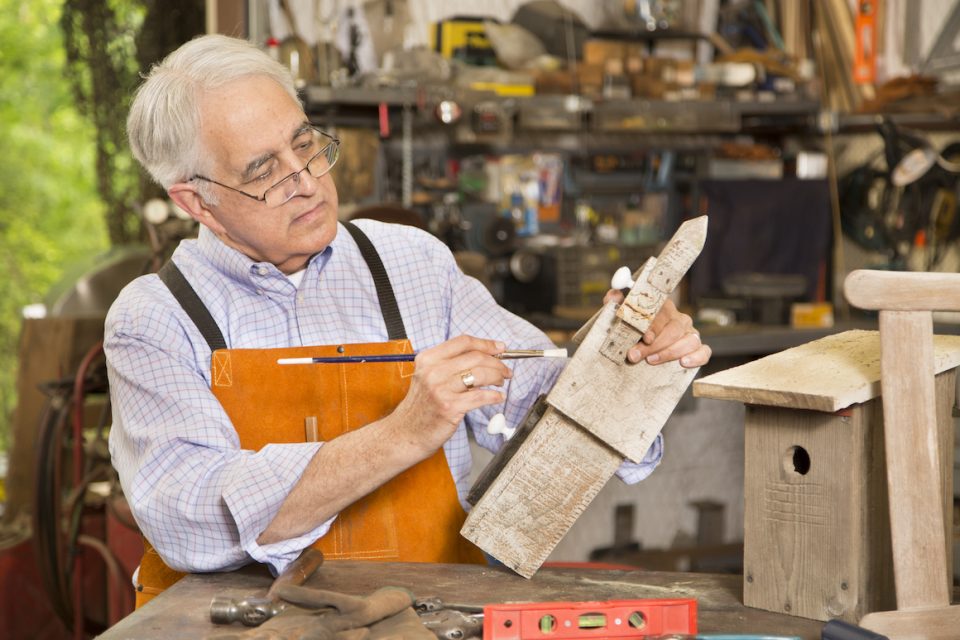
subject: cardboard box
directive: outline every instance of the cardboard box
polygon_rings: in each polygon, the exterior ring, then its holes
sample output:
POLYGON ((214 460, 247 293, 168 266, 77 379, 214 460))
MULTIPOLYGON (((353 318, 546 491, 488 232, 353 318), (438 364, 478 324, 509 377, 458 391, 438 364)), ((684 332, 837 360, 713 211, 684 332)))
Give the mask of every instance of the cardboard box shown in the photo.
POLYGON ((565 70, 560 70, 556 71, 537 71, 534 78, 536 94, 542 94, 567 95, 576 93, 576 78, 572 72, 565 70))
POLYGON ((583 45, 583 63, 587 65, 598 65, 602 67, 606 60, 611 59, 624 59, 626 54, 626 48, 623 42, 613 40, 595 39, 587 39, 583 45))
POLYGON ((577 66, 577 80, 581 94, 590 97, 600 96, 603 85, 603 65, 594 65, 582 64, 577 66))
POLYGON ((669 85, 661 80, 644 74, 630 74, 629 78, 630 80, 631 90, 634 97, 657 99, 663 99, 665 93, 668 89, 669 85))

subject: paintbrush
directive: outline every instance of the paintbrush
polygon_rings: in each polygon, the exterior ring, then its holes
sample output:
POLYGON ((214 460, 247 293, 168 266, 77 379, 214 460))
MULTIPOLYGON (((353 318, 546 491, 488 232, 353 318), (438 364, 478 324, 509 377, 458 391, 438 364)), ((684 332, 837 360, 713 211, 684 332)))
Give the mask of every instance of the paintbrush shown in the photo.
MULTIPOLYGON (((417 355, 416 353, 398 354, 362 355, 319 357, 283 358, 277 359, 277 364, 283 365, 306 364, 323 364, 327 363, 342 364, 388 362, 409 362, 414 360, 417 355)), ((548 358, 567 358, 567 349, 559 348, 541 350, 508 350, 494 356, 500 359, 518 359, 543 357, 548 358)))

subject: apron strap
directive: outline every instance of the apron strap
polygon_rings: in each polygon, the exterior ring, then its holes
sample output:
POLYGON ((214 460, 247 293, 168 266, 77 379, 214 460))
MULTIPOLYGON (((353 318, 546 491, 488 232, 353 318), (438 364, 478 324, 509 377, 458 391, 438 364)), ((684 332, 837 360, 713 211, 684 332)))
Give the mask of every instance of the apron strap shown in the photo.
POLYGON ((390 340, 396 340, 407 339, 405 328, 391 284, 385 268, 373 244, 363 232, 351 222, 347 221, 343 223, 357 244, 372 274, 376 289, 382 313, 390 340))
MULTIPOLYGON (((407 339, 405 328, 388 275, 380 257, 371 241, 361 230, 350 222, 343 222, 345 226, 359 247, 360 251, 372 274, 389 340, 400 340, 407 339)), ((223 335, 209 311, 178 267, 170 260, 158 271, 158 275, 196 325, 208 344, 212 352, 228 348, 223 335)))
POLYGON ((158 275, 193 321, 207 342, 212 352, 227 348, 223 335, 215 321, 187 279, 173 261, 169 260, 158 270, 158 275))

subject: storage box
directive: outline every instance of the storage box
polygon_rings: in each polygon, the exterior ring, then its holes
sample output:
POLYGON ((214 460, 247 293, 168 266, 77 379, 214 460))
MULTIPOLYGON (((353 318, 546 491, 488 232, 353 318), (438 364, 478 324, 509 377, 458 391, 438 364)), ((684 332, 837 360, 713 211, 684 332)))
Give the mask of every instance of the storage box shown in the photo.
POLYGON ((577 93, 575 88, 576 84, 576 79, 573 73, 567 70, 547 71, 540 70, 535 73, 534 79, 536 94, 553 94, 568 95, 577 93))
POLYGON ((457 59, 469 64, 480 66, 497 66, 497 61, 495 53, 487 37, 483 21, 489 18, 464 16, 459 16, 434 23, 430 32, 430 47, 448 59, 457 59))
POLYGON ((603 66, 608 59, 618 59, 622 60, 626 55, 627 49, 625 43, 617 40, 593 39, 589 39, 584 42, 582 59, 584 64, 603 66))
POLYGON ((791 306, 791 326, 794 328, 828 328, 833 326, 834 322, 833 304, 823 302, 821 303, 793 303, 791 306))

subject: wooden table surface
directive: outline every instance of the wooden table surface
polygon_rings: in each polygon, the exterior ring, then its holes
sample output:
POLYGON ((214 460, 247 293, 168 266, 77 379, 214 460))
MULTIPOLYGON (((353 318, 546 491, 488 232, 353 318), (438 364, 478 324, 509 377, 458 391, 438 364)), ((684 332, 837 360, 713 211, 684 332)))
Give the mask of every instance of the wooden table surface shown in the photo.
MULTIPOLYGON (((797 636, 807 640, 819 640, 822 622, 768 612, 742 606, 742 576, 662 572, 543 568, 529 581, 505 569, 471 565, 455 565, 337 561, 324 564, 306 584, 312 587, 365 596, 381 586, 406 587, 417 597, 437 596, 451 603, 480 604, 513 601, 572 601, 652 598, 696 598, 698 602, 698 628, 700 633, 746 633, 797 636)), ((264 596, 273 579, 261 565, 229 573, 190 575, 101 635, 102 640, 200 638, 227 630, 209 622, 209 605, 214 594, 235 597, 264 596)))

